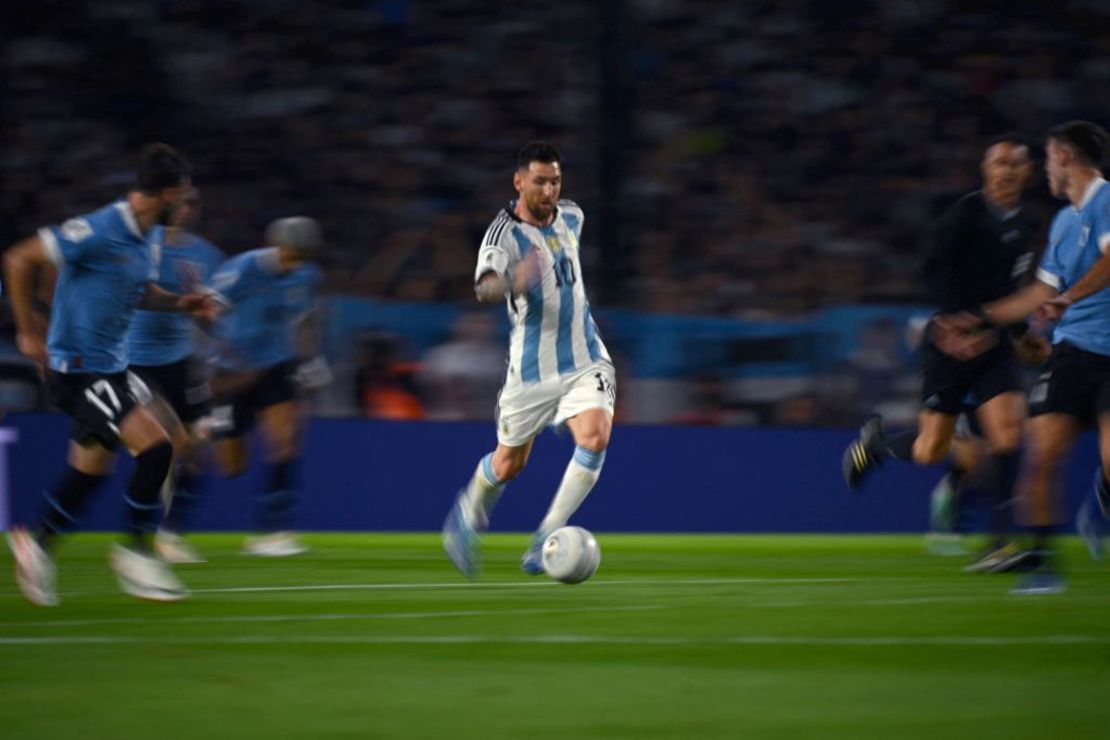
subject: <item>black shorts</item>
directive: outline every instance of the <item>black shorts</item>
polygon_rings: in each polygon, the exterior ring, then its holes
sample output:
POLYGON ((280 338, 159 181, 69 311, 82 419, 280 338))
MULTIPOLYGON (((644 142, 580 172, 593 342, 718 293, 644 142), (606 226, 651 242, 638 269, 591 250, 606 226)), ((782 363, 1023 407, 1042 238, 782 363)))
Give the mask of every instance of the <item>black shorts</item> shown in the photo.
POLYGON ((924 379, 922 393, 923 408, 940 413, 955 416, 970 408, 976 408, 1002 393, 1023 390, 1019 364, 1012 343, 1007 337, 1003 337, 999 344, 978 357, 968 361, 960 361, 942 352, 932 341, 927 339, 923 345, 924 365, 924 379))
POLYGON ((224 439, 244 436, 253 426, 256 414, 263 409, 300 398, 300 386, 295 376, 299 363, 292 359, 261 371, 259 375, 247 384, 217 398, 212 409, 214 439, 224 439))
POLYGON ((45 376, 46 393, 50 402, 72 418, 71 439, 82 446, 94 441, 111 450, 118 446, 120 439, 120 423, 136 407, 150 402, 152 396, 143 381, 130 372, 110 374, 78 373, 64 373, 48 370, 45 376))
POLYGON ((187 425, 194 422, 208 413, 211 403, 211 392, 197 362, 191 358, 186 358, 177 362, 159 366, 143 366, 133 365, 128 369, 137 375, 156 393, 167 401, 180 420, 187 425))
POLYGON ((1110 410, 1110 357, 1081 349, 1067 342, 1061 342, 1053 346, 1052 354, 1030 392, 1030 416, 1052 413, 1063 413, 1074 417, 1086 424, 1094 422, 1099 415, 1110 410))

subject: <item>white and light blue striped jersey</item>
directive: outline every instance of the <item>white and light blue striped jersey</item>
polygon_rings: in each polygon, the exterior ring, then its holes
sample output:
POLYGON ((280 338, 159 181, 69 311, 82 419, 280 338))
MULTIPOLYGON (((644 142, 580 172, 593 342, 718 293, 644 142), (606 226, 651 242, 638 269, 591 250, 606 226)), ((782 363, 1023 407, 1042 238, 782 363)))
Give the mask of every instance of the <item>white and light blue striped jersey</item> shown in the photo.
POLYGON ((146 293, 148 284, 156 277, 151 247, 138 225, 130 205, 123 199, 86 215, 70 219, 61 225, 42 228, 38 234, 46 254, 59 268, 51 314, 47 344, 50 368, 61 373, 90 373, 111 374, 123 371, 128 365, 126 334, 138 304, 146 293))
MULTIPOLYGON (((191 233, 184 233, 172 244, 166 243, 164 227, 156 226, 148 234, 157 266, 157 285, 166 290, 178 294, 196 291, 206 285, 217 266, 225 260, 222 252, 204 238, 191 233)), ((141 310, 136 311, 127 335, 130 364, 141 366, 162 366, 177 362, 192 355, 195 350, 195 332, 192 318, 184 313, 141 310)))
POLYGON ((253 370, 271 367, 298 357, 297 334, 316 302, 321 278, 319 267, 307 262, 291 270, 282 271, 276 246, 252 250, 232 257, 217 269, 210 281, 211 288, 230 309, 217 321, 213 333, 220 347, 215 363, 221 368, 236 370, 253 370))
POLYGON ((555 379, 579 370, 598 360, 611 361, 591 314, 583 282, 579 253, 584 214, 572 200, 559 200, 552 225, 540 228, 521 221, 514 213, 512 203, 498 214, 486 232, 479 251, 475 282, 491 271, 510 279, 515 268, 531 251, 535 253, 541 267, 538 280, 525 292, 507 300, 511 329, 507 384, 521 383, 528 384, 555 379))
MULTIPOLYGON (((1037 278, 1063 292, 1075 285, 1110 248, 1110 187, 1105 179, 1097 178, 1090 185, 1078 207, 1067 205, 1059 211, 1051 225, 1048 244, 1037 273, 1037 278)), ((1110 288, 1106 288, 1070 306, 1053 330, 1053 343, 1066 341, 1084 350, 1103 355, 1110 355, 1110 288)))

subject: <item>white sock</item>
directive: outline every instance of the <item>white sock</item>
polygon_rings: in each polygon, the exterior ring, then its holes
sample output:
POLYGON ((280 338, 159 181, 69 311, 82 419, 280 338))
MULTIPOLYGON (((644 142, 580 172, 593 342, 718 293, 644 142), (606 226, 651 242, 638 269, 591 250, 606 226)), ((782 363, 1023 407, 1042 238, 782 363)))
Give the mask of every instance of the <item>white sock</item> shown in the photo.
POLYGON ((483 530, 488 526, 489 516, 506 484, 497 479, 492 466, 492 453, 488 453, 480 462, 466 488, 466 493, 463 503, 463 513, 470 525, 476 529, 483 530))
POLYGON ((539 528, 539 532, 548 533, 565 525, 590 492, 598 480, 606 455, 606 451, 595 452, 582 447, 577 447, 549 509, 539 528))

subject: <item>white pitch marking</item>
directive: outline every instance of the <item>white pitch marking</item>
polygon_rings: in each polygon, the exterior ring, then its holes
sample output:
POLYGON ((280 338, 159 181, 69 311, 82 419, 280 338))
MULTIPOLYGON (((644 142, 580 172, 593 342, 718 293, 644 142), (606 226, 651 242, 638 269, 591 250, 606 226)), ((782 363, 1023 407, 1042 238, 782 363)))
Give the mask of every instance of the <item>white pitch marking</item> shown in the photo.
MULTIPOLYGON (((192 593, 238 593, 333 590, 417 590, 482 589, 510 589, 544 587, 558 587, 562 584, 549 580, 491 583, 455 582, 339 584, 317 584, 274 586, 255 586, 200 589, 192 589, 192 593)), ((630 579, 594 581, 595 586, 652 585, 783 585, 806 584, 837 584, 858 582, 864 580, 859 578, 719 578, 715 579, 630 579)))
POLYGON ((481 635, 399 636, 392 635, 372 636, 260 636, 256 635, 173 638, 117 636, 0 637, 0 646, 132 644, 203 645, 252 645, 341 644, 368 645, 539 644, 660 646, 695 647, 737 645, 855 647, 905 647, 928 646, 969 647, 1007 647, 1025 645, 1110 645, 1110 636, 1085 635, 997 636, 926 636, 916 637, 898 636, 820 637, 761 635, 738 635, 715 638, 659 637, 636 637, 568 634, 560 635, 505 636, 481 635))
MULTIPOLYGON (((207 616, 194 616, 171 618, 117 618, 32 621, 4 623, 9 627, 66 627, 104 625, 151 625, 197 623, 261 623, 322 621, 327 622, 367 620, 412 620, 446 618, 502 616, 523 616, 565 613, 568 609, 542 608, 522 608, 499 610, 463 610, 408 612, 296 614, 267 615, 207 616)), ((665 608, 660 605, 633 605, 627 606, 574 608, 573 613, 596 613, 645 611, 665 608)))

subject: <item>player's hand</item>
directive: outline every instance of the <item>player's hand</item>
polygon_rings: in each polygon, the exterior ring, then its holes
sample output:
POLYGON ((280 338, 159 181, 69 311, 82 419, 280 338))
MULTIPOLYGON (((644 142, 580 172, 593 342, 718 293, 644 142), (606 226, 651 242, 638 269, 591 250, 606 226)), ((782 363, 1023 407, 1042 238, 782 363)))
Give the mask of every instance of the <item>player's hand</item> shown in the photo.
POLYGON ((1020 361, 1031 366, 1039 366, 1044 364, 1048 359, 1051 353, 1051 343, 1043 336, 1033 331, 1027 331, 1016 344, 1016 353, 1020 361))
POLYGON ((41 372, 47 362, 47 352, 45 342, 41 334, 25 332, 18 332, 16 338, 16 343, 19 351, 33 361, 41 372))
POLYGON ((323 355, 318 355, 310 360, 301 364, 295 372, 295 378, 304 390, 315 390, 331 383, 333 376, 326 359, 323 355))
POLYGON ((958 360, 966 361, 979 356, 997 344, 1000 338, 997 329, 985 326, 980 318, 970 313, 942 315, 933 321, 932 340, 940 350, 958 360))
POLYGON ((1072 305, 1072 301, 1062 294, 1041 304, 1038 308, 1035 315, 1035 321, 1038 325, 1043 326, 1059 321, 1063 316, 1067 309, 1072 305))
POLYGON ((513 270, 511 288, 514 295, 530 292, 540 282, 542 266, 539 250, 532 247, 521 261, 517 263, 513 270))
POLYGON ((218 316, 221 308, 219 302, 209 293, 194 292, 181 295, 176 302, 178 310, 188 313, 195 318, 204 323, 214 322, 218 316))

